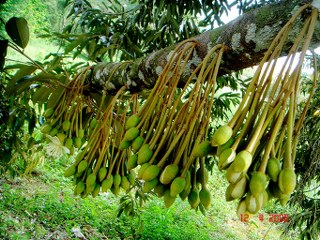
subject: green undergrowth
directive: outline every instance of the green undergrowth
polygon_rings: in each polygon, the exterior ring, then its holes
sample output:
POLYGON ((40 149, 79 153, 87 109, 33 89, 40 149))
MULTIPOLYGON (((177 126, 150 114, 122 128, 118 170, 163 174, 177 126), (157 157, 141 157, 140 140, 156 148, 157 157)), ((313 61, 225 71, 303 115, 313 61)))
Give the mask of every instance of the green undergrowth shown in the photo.
MULTIPOLYGON (((89 197, 82 199, 73 195, 73 187, 70 179, 63 178, 63 170, 67 164, 62 164, 56 161, 47 161, 44 166, 38 168, 33 176, 16 178, 12 180, 0 178, 0 239, 138 239, 253 239, 293 239, 294 235, 281 238, 282 223, 268 223, 267 218, 268 213, 263 213, 266 219, 262 222, 256 217, 246 223, 239 220, 235 213, 235 203, 226 203, 224 199, 224 193, 226 186, 225 180, 220 172, 215 171, 210 181, 210 185, 213 196, 212 206, 205 216, 190 209, 189 203, 178 200, 169 209, 165 208, 162 199, 152 198, 141 210, 141 214, 134 217, 129 217, 123 214, 117 218, 119 199, 109 193, 101 194, 95 198, 89 197)), ((273 211, 270 206, 269 211, 273 211)))

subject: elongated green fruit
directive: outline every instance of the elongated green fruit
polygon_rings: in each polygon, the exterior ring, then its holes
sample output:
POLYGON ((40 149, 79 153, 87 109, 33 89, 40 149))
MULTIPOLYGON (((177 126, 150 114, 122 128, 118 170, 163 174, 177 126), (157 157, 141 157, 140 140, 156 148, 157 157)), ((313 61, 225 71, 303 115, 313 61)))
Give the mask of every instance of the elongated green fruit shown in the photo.
POLYGON ((83 181, 79 181, 76 186, 75 189, 74 194, 77 195, 81 194, 85 189, 85 185, 83 181))
POLYGON ((193 152, 193 156, 198 157, 203 157, 209 155, 212 151, 212 147, 210 141, 205 141, 199 144, 200 145, 195 146, 193 152))
POLYGON ((101 186, 102 192, 105 192, 112 187, 113 183, 113 175, 109 175, 111 176, 107 179, 104 179, 102 182, 101 186))
POLYGON ((98 178, 100 182, 102 182, 106 176, 107 174, 107 168, 105 167, 101 167, 98 172, 98 178))
POLYGON ((211 204, 212 199, 210 191, 206 188, 202 188, 200 192, 199 191, 199 195, 200 201, 205 208, 206 209, 208 210, 211 204))
POLYGON ((262 194, 257 197, 253 196, 250 192, 248 192, 245 199, 246 203, 246 208, 249 213, 255 214, 261 209, 263 202, 263 194, 262 194))
POLYGON ((74 165, 71 165, 70 167, 65 170, 64 175, 65 177, 69 177, 74 175, 75 174, 77 169, 76 168, 74 165))
POLYGON ((171 183, 174 178, 175 178, 179 171, 179 167, 178 166, 174 164, 170 164, 169 166, 168 164, 162 172, 160 176, 160 182, 163 184, 167 184, 171 183))
POLYGON ((236 156, 234 161, 231 166, 235 172, 246 172, 250 166, 252 162, 252 154, 245 150, 244 150, 240 152, 236 155, 236 156))
POLYGON ((138 179, 142 179, 142 177, 144 173, 144 172, 150 165, 150 163, 144 163, 144 165, 143 163, 138 171, 138 179))
POLYGON ((158 183, 154 188, 154 193, 157 194, 157 195, 160 199, 164 194, 166 190, 166 189, 165 185, 164 185, 159 182, 158 183))
POLYGON ((294 191, 296 184, 296 175, 293 169, 291 169, 287 168, 282 170, 279 175, 278 184, 281 191, 283 193, 287 195, 289 195, 294 191))
POLYGON ((186 179, 183 177, 176 177, 172 182, 170 186, 170 194, 172 197, 176 196, 181 193, 184 189, 186 183, 186 179))
POLYGON ((118 187, 120 186, 121 182, 121 175, 119 174, 114 174, 113 179, 113 186, 118 187))
POLYGON ((281 165, 279 160, 275 158, 271 158, 268 160, 267 167, 267 172, 269 176, 273 182, 277 182, 279 174, 280 174, 281 169, 281 165))
POLYGON ((54 111, 54 109, 53 108, 49 108, 45 111, 44 116, 45 118, 49 118, 53 115, 54 111))
POLYGON ((77 172, 80 173, 82 173, 87 167, 88 166, 88 162, 84 160, 83 160, 78 164, 77 168, 77 172))
POLYGON ((64 121, 62 126, 64 131, 68 131, 70 128, 71 124, 69 120, 66 120, 64 121))
POLYGON ((197 208, 200 202, 199 191, 196 189, 192 189, 189 195, 188 196, 188 201, 192 209, 193 207, 193 209, 197 208))
POLYGON ((231 127, 227 126, 229 125, 226 125, 219 127, 215 133, 213 135, 212 140, 211 142, 212 146, 216 146, 225 144, 231 137, 233 132, 231 127))
POLYGON ((93 118, 90 123, 90 127, 89 125, 90 129, 92 129, 96 128, 97 124, 98 124, 98 120, 95 118, 93 118))
POLYGON ((132 142, 131 146, 133 151, 134 152, 138 152, 142 146, 144 141, 144 138, 140 136, 137 136, 132 142))
POLYGON ((142 179, 145 181, 150 181, 154 179, 155 178, 157 178, 160 173, 161 169, 156 165, 151 165, 147 167, 144 171, 143 176, 142 174, 142 179))
POLYGON ((52 128, 52 126, 50 124, 46 123, 40 127, 40 131, 45 134, 50 132, 52 128))
POLYGON ((126 131, 127 130, 133 127, 135 127, 139 124, 140 120, 140 119, 136 114, 131 116, 127 119, 125 126, 126 131))
POLYGON ((127 169, 130 170, 135 169, 133 168, 137 167, 138 155, 136 154, 134 154, 130 156, 127 162, 127 169))
POLYGON ((126 191, 128 191, 130 189, 130 185, 131 185, 127 177, 126 176, 122 176, 121 179, 121 184, 120 186, 126 191))
POLYGON ((98 195, 100 192, 100 188, 101 188, 100 184, 97 183, 95 186, 95 187, 92 193, 92 197, 95 198, 97 195, 98 197, 98 195))
POLYGON ((250 190, 253 196, 257 197, 264 192, 267 186, 267 177, 264 173, 260 172, 254 172, 251 177, 249 185, 250 190))
POLYGON ((127 177, 131 185, 134 186, 136 177, 136 173, 134 171, 130 171, 130 172, 127 177))
POLYGON ((95 184, 96 182, 96 175, 93 173, 92 173, 88 175, 86 179, 86 185, 87 187, 95 184))
POLYGON ((138 158, 137 163, 140 165, 147 162, 151 159, 153 152, 150 148, 149 144, 144 144, 140 149, 138 152, 138 158))
POLYGON ((220 153, 219 158, 218 166, 220 170, 228 168, 230 165, 234 160, 236 156, 236 152, 231 148, 227 148, 220 153))
POLYGON ((144 184, 142 190, 144 193, 148 193, 149 192, 154 188, 156 187, 159 181, 158 178, 155 178, 150 181, 148 181, 144 182, 144 184))
POLYGON ((120 142, 119 149, 122 150, 127 149, 131 146, 131 142, 129 141, 123 140, 120 142))
POLYGON ((170 191, 171 190, 167 189, 164 194, 164 199, 165 207, 168 208, 175 202, 176 196, 171 196, 170 191))
POLYGON ((124 141, 133 141, 139 134, 139 129, 135 127, 131 127, 133 128, 128 129, 125 134, 123 138, 124 141))

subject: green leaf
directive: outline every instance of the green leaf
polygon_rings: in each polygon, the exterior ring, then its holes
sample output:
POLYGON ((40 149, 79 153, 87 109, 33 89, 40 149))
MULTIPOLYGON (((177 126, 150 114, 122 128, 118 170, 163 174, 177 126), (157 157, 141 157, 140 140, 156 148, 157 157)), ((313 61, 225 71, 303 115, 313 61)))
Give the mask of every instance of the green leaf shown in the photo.
POLYGON ((20 68, 11 79, 7 87, 7 91, 8 95, 15 93, 17 87, 20 88, 19 84, 23 84, 24 81, 21 82, 21 78, 22 79, 34 72, 37 68, 38 67, 27 65, 22 65, 20 68))
POLYGON ((35 90, 35 91, 32 97, 32 101, 35 103, 39 103, 41 104, 45 103, 48 99, 50 94, 53 90, 45 86, 43 86, 39 88, 35 90))
POLYGON ((13 18, 9 19, 5 26, 5 28, 8 34, 13 41, 15 43, 19 46, 24 49, 27 45, 29 40, 29 29, 27 21, 23 18, 11 17, 13 18))
POLYGON ((4 39, 6 40, 0 40, 0 71, 2 71, 5 63, 5 58, 7 53, 8 41, 9 40, 4 39))

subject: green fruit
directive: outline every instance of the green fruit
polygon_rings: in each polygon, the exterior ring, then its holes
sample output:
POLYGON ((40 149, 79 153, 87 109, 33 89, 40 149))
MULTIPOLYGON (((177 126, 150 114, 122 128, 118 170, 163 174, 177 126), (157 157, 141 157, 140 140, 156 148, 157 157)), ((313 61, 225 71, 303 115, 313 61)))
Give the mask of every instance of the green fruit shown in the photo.
POLYGON ((137 165, 138 157, 138 155, 136 154, 134 154, 130 156, 127 162, 127 169, 130 170, 134 169, 137 165))
POLYGON ((218 166, 220 170, 228 168, 230 165, 234 160, 236 156, 236 152, 231 148, 227 148, 220 153, 219 158, 218 166))
POLYGON ((57 135, 58 133, 58 129, 56 128, 52 128, 50 132, 49 131, 49 135, 53 137, 57 135))
POLYGON ((80 148, 82 144, 82 141, 80 137, 76 137, 74 140, 74 144, 75 148, 80 148))
POLYGON ((103 192, 105 192, 112 187, 113 183, 113 177, 111 174, 110 177, 106 179, 103 180, 101 185, 102 191, 103 192))
POLYGON ((64 175, 65 177, 69 177, 74 175, 76 172, 76 167, 73 165, 70 166, 70 167, 65 170, 64 175))
POLYGON ((246 202, 245 200, 241 200, 240 202, 239 200, 239 203, 237 207, 237 213, 238 217, 242 220, 244 215, 248 214, 249 217, 249 213, 247 211, 246 206, 246 202))
POLYGON ((93 192, 96 186, 96 183, 93 184, 89 186, 87 185, 84 193, 87 195, 93 192))
POLYGON ((78 136, 81 140, 84 136, 84 129, 79 129, 78 134, 78 136))
POLYGON ((188 201, 192 209, 193 207, 193 209, 197 208, 200 202, 199 193, 197 189, 192 189, 188 197, 188 201))
POLYGON ((100 184, 97 183, 95 186, 95 187, 92 193, 92 197, 95 198, 97 195, 98 197, 98 195, 100 192, 100 188, 101 188, 100 184))
POLYGON ((62 125, 64 131, 68 131, 70 129, 71 123, 69 120, 65 120, 62 125))
POLYGON ((117 187, 120 186, 121 182, 121 175, 119 174, 114 174, 113 179, 113 186, 117 187))
POLYGON ((129 129, 128 129, 125 134, 123 138, 124 141, 133 141, 139 134, 139 129, 135 128, 137 127, 133 127, 129 129))
POLYGON ((287 203, 290 199, 290 195, 283 194, 280 199, 280 203, 282 207, 285 207, 287 203))
POLYGON ((122 176, 121 179, 121 184, 120 186, 126 191, 128 191, 129 190, 131 185, 127 177, 126 176, 122 176))
POLYGON ((167 184, 171 183, 174 178, 175 178, 179 171, 179 167, 178 166, 174 164, 170 164, 169 166, 168 164, 162 172, 160 176, 160 182, 163 184, 167 184))
POLYGON ((150 181, 154 179, 155 178, 157 178, 160 173, 161 169, 156 165, 151 165, 147 167, 144 171, 143 176, 142 174, 142 179, 145 181, 150 181))
POLYGON ((49 108, 45 111, 44 116, 45 118, 49 118, 53 115, 54 111, 54 109, 53 108, 49 108))
POLYGON ((249 187, 251 192, 253 196, 257 197, 258 196, 264 192, 267 186, 267 177, 264 173, 260 172, 253 172, 250 180, 249 187))
POLYGON ((92 173, 88 175, 86 179, 86 185, 87 187, 90 186, 94 185, 96 182, 96 175, 93 173, 92 173))
POLYGON ((187 200, 187 198, 190 193, 191 189, 189 186, 189 189, 184 189, 179 195, 183 202, 186 198, 187 200))
POLYGON ((240 180, 233 184, 230 184, 227 189, 228 194, 230 194, 230 196, 229 200, 232 200, 241 198, 245 193, 247 181, 246 177, 242 177, 240 180))
POLYGON ((279 160, 275 158, 271 158, 268 160, 267 169, 267 173, 273 182, 277 182, 279 174, 280 174, 281 169, 281 165, 279 160))
POLYGON ((173 197, 179 194, 184 190, 186 182, 186 179, 183 177, 176 177, 172 182, 170 186, 170 195, 173 197))
POLYGON ((154 188, 154 193, 157 194, 157 195, 160 199, 164 194, 166 190, 166 189, 165 185, 164 185, 159 182, 158 183, 154 188))
POLYGON ((221 156, 219 155, 225 150, 229 148, 231 148, 235 141, 233 138, 230 138, 225 144, 221 145, 220 144, 217 148, 217 156, 221 156))
POLYGON ((255 214, 261 209, 263 202, 263 194, 260 195, 256 197, 254 196, 249 192, 248 192, 245 199, 246 203, 246 209, 249 213, 254 214, 255 214))
POLYGON ((199 195, 200 201, 205 208, 205 209, 209 209, 210 205, 211 205, 211 201, 212 199, 210 191, 206 188, 202 188, 200 192, 199 191, 199 195))
POLYGON ((120 192, 120 186, 115 186, 114 184, 111 188, 111 192, 116 196, 118 196, 120 192))
POLYGON ((250 166, 252 162, 252 154, 245 150, 244 150, 240 152, 239 152, 236 156, 234 161, 231 166, 235 172, 246 172, 250 166))
POLYGON ((138 179, 142 179, 142 177, 144 173, 144 172, 150 165, 150 163, 144 163, 144 165, 143 163, 138 171, 138 179))
POLYGON ((64 146, 70 150, 71 150, 71 149, 73 145, 73 140, 71 138, 67 138, 65 142, 64 146))
POLYGON ((227 179, 229 183, 235 183, 241 179, 243 177, 244 173, 242 172, 235 172, 232 167, 232 164, 227 170, 226 175, 226 179, 227 179))
POLYGON ((142 188, 142 190, 144 193, 148 193, 149 192, 154 188, 156 187, 159 182, 158 178, 155 178, 150 181, 148 181, 144 182, 144 184, 142 188))
POLYGON ((90 127, 89 125, 90 129, 95 129, 98 123, 97 119, 95 118, 93 118, 90 123, 90 127))
POLYGON ((217 130, 213 135, 212 140, 211 142, 212 146, 222 145, 226 143, 231 137, 233 132, 232 128, 227 125, 226 125, 218 128, 217 130))
POLYGON ((205 141, 203 142, 198 145, 194 147, 192 155, 196 157, 202 157, 206 156, 212 152, 212 147, 210 141, 205 141))
POLYGON ((98 172, 98 176, 99 182, 102 182, 106 176, 107 174, 107 168, 105 167, 101 167, 98 172))
POLYGON ((123 140, 120 142, 119 149, 121 150, 128 149, 130 147, 131 143, 132 142, 128 141, 123 140))
POLYGON ((84 160, 83 160, 78 164, 77 168, 77 172, 79 173, 83 173, 81 172, 85 171, 88 166, 88 162, 84 160))
POLYGON ((144 142, 145 139, 143 137, 139 136, 137 136, 132 142, 131 146, 133 151, 136 152, 138 152, 142 146, 144 142))
POLYGON ((133 186, 135 183, 136 175, 134 171, 130 171, 130 172, 127 177, 128 177, 128 179, 131 185, 133 186))
POLYGON ((227 202, 232 201, 236 198, 233 198, 231 194, 235 186, 235 185, 230 183, 227 188, 225 194, 225 199, 227 202))
POLYGON ((138 158, 137 162, 139 165, 143 164, 147 162, 151 159, 153 153, 149 146, 149 144, 144 144, 140 149, 138 152, 138 158))
POLYGON ((135 127, 139 124, 140 120, 140 119, 136 114, 131 116, 127 119, 125 126, 126 131, 127 130, 133 127, 135 127))
POLYGON ((75 189, 74 194, 77 195, 81 194, 85 189, 85 185, 83 181, 79 181, 76 186, 75 189))
POLYGON ((47 123, 46 123, 40 127, 40 131, 44 134, 46 134, 50 132, 52 128, 51 125, 50 125, 47 123))
POLYGON ((164 199, 165 207, 168 208, 173 204, 176 198, 176 196, 171 196, 170 191, 171 190, 167 189, 164 194, 164 199))
POLYGON ((284 169, 280 172, 278 181, 278 185, 282 193, 289 195, 294 191, 296 184, 296 175, 293 169, 285 168, 287 169, 284 169))
POLYGON ((57 136, 61 144, 64 144, 65 138, 66 140, 66 135, 63 133, 57 133, 57 136))

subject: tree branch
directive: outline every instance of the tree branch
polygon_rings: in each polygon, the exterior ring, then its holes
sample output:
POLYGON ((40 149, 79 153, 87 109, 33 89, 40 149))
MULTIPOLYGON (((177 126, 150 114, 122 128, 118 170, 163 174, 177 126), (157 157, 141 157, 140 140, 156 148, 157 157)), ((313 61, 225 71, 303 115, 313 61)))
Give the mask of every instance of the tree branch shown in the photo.
MULTIPOLYGON (((267 5, 249 12, 239 17, 233 21, 221 27, 205 32, 198 36, 194 37, 199 43, 193 56, 189 61, 187 66, 191 70, 186 72, 182 81, 188 78, 192 71, 202 60, 213 46, 219 43, 224 43, 227 47, 220 68, 219 76, 221 75, 256 65, 259 63, 272 41, 280 30, 286 23, 297 9, 307 1, 301 0, 289 1, 287 0, 276 4, 267 5)), ((103 89, 112 92, 127 84, 130 91, 134 92, 152 88, 173 51, 175 46, 172 46, 158 51, 132 62, 112 63, 101 63, 96 65, 93 69, 93 74, 91 77, 91 82, 92 90, 100 91, 103 89)), ((300 17, 296 22, 289 36, 283 51, 283 56, 287 53, 295 38, 302 28, 304 18, 300 17)), ((311 46, 314 48, 320 46, 320 28, 318 23, 313 38, 311 46)))

